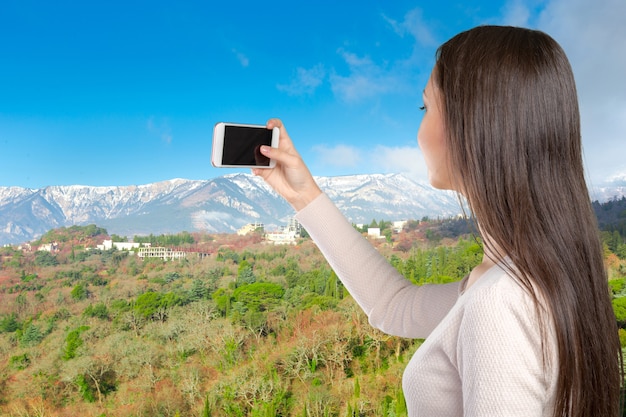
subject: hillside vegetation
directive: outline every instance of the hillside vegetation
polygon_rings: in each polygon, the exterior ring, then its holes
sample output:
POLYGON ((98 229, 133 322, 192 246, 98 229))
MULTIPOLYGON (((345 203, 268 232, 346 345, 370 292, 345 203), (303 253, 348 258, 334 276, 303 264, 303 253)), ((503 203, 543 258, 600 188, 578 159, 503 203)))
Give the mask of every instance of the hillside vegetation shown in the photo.
MULTIPOLYGON (((422 341, 388 336, 370 327, 365 317, 311 241, 303 238, 297 246, 273 246, 265 244, 257 233, 250 236, 185 234, 160 239, 201 248, 211 256, 166 262, 156 258, 142 260, 128 252, 88 250, 107 237, 99 227, 76 227, 53 230, 36 243, 58 242, 58 252, 23 252, 11 247, 0 250, 0 415, 15 416, 320 416, 407 416, 400 381, 405 365, 422 341)), ((459 222, 410 222, 403 231, 372 242, 397 270, 417 284, 449 282, 462 278, 482 257, 482 247, 472 236, 454 234, 459 222)), ((626 302, 621 315, 621 297, 625 292, 626 263, 618 249, 625 243, 618 231, 614 252, 607 243, 607 256, 618 319, 626 324, 626 302)), ((604 236, 616 240, 613 231, 604 236)))

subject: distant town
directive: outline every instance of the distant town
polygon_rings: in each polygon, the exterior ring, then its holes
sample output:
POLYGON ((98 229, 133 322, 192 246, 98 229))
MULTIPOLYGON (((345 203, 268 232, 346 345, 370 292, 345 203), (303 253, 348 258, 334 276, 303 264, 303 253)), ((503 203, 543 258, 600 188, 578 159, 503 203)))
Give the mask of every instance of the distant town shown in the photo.
MULTIPOLYGON (((148 242, 138 242, 116 241, 112 239, 106 239, 100 244, 85 249, 106 251, 114 249, 136 255, 139 259, 150 258, 159 258, 163 260, 173 260, 184 259, 191 255, 201 258, 207 257, 211 254, 205 250, 192 247, 176 248, 161 246, 153 246, 148 242)), ((237 230, 237 235, 244 236, 255 233, 261 235, 266 243, 276 245, 296 245, 303 236, 304 229, 295 218, 290 218, 287 225, 276 231, 266 231, 263 223, 259 222, 249 223, 237 230)), ((58 242, 40 244, 35 247, 30 243, 25 243, 17 247, 18 250, 30 252, 35 251, 42 251, 52 253, 56 253, 61 249, 58 242)), ((356 229, 366 229, 367 237, 373 239, 386 239, 381 233, 381 229, 377 227, 367 227, 362 224, 355 224, 356 229)), ((391 228, 395 233, 399 233, 408 221, 394 221, 391 228)))

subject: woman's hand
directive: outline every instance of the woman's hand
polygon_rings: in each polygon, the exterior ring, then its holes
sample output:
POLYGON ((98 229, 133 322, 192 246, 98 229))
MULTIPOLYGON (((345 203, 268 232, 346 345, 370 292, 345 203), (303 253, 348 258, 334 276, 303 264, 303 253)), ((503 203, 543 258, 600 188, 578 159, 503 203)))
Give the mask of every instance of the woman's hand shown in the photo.
POLYGON ((261 153, 270 158, 276 160, 276 166, 270 169, 258 168, 253 169, 252 173, 262 178, 297 211, 302 209, 318 196, 322 193, 309 171, 304 162, 296 150, 285 128, 279 119, 272 119, 267 122, 267 128, 270 129, 277 127, 280 129, 279 148, 273 148, 266 146, 261 146, 261 153))

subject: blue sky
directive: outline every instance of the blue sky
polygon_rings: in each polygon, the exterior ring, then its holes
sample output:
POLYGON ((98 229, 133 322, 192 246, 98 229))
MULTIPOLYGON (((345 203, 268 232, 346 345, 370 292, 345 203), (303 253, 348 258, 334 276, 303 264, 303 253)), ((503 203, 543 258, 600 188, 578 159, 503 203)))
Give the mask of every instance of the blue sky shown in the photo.
POLYGON ((458 32, 480 24, 511 24, 538 28, 551 34, 566 50, 574 67, 581 104, 586 164, 589 178, 596 184, 619 174, 626 178, 626 27, 626 2, 622 0, 523 0, 474 2, 358 1, 263 2, 253 1, 110 1, 106 2, 2 0, 0 10, 0 185, 39 188, 49 185, 137 185, 177 178, 206 179, 237 171, 213 168, 210 163, 211 135, 215 122, 264 123, 270 117, 281 117, 314 176, 404 172, 426 181, 424 164, 415 139, 420 120, 421 93, 430 72, 436 47, 458 32))

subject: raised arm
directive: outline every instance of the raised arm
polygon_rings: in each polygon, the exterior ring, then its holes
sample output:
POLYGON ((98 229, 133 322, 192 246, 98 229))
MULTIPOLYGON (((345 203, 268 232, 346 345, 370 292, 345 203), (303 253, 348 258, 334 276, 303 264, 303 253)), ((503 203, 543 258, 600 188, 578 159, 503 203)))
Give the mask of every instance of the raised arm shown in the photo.
POLYGON ((317 185, 279 120, 274 119, 268 122, 268 129, 277 126, 282 130, 278 149, 264 148, 262 152, 278 162, 274 169, 257 169, 252 172, 260 176, 291 204, 297 212, 296 218, 305 227, 345 286, 367 315, 371 324, 387 333, 404 337, 425 338, 448 312, 458 297, 458 284, 416 286, 406 279, 359 233, 351 225, 317 185))

